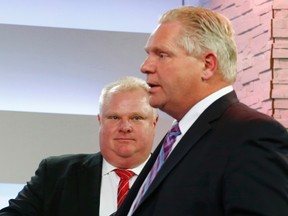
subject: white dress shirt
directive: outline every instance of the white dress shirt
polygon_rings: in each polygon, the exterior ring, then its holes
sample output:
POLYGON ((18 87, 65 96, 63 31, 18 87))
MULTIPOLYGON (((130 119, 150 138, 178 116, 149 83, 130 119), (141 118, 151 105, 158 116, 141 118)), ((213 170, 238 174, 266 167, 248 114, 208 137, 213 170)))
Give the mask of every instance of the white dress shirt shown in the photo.
MULTIPOLYGON (((120 179, 118 175, 112 170, 117 169, 109 163, 103 158, 102 173, 102 177, 100 193, 100 204, 99 215, 102 216, 108 216, 117 211, 117 196, 118 186, 120 179)), ((148 160, 148 158, 146 161, 137 167, 129 170, 133 171, 136 175, 135 175, 129 180, 129 184, 130 188, 135 181, 137 177, 140 173, 145 164, 148 160)))

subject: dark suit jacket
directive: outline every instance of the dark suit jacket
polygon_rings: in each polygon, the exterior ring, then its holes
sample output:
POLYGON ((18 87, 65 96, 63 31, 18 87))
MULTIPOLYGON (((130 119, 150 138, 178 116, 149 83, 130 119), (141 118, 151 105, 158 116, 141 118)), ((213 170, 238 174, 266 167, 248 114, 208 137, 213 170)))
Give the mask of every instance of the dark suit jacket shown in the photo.
MULTIPOLYGON (((219 99, 207 108, 182 138, 160 170, 133 215, 140 216, 231 216, 288 216, 288 134, 285 128, 271 118, 254 110, 239 102, 234 91, 219 99)), ((139 188, 152 166, 159 152, 161 145, 159 145, 132 187, 126 199, 115 215, 120 216, 126 216, 139 188)))
POLYGON ((49 216, 99 216, 99 206, 102 165, 102 155, 99 153, 95 154, 70 155, 55 157, 51 157, 42 161, 35 175, 31 180, 18 195, 17 198, 9 201, 10 205, 0 211, 0 216, 49 216))

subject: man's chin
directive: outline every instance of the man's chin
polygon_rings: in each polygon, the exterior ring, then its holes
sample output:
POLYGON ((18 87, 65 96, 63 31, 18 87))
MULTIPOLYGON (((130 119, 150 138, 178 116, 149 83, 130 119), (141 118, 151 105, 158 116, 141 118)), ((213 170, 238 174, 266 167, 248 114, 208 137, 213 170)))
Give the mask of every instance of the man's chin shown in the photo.
POLYGON ((151 96, 149 100, 149 104, 154 108, 160 108, 161 106, 162 105, 158 102, 160 101, 155 98, 152 98, 155 96, 151 96))
POLYGON ((135 151, 130 148, 122 148, 118 150, 118 155, 123 158, 127 158, 132 157, 135 153, 135 151))

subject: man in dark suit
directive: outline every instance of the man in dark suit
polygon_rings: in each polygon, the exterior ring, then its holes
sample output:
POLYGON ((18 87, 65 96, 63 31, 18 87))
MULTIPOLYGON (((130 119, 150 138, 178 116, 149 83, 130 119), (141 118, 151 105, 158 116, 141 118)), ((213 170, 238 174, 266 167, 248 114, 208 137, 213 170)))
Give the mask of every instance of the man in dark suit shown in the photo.
POLYGON ((137 177, 151 153, 158 116, 156 110, 149 105, 149 88, 145 81, 132 77, 127 77, 108 85, 104 88, 101 94, 99 104, 100 112, 98 119, 100 127, 99 132, 99 136, 100 152, 95 154, 83 154, 56 156, 47 158, 42 161, 35 174, 15 199, 11 199, 8 206, 0 211, 0 216, 92 216, 106 216, 116 211, 117 207, 117 196, 118 184, 120 179, 116 173, 115 169, 126 170, 130 169, 135 175, 127 182, 131 186, 137 177))
POLYGON ((121 216, 176 216, 281 216, 288 216, 288 134, 286 129, 272 118, 254 110, 239 102, 232 85, 236 78, 236 47, 233 36, 233 30, 229 21, 218 13, 202 8, 187 6, 174 9, 167 12, 161 17, 157 28, 150 36, 145 48, 148 55, 141 67, 141 72, 147 75, 147 82, 150 87, 150 104, 172 116, 178 126, 173 133, 168 133, 169 139, 161 142, 143 169, 122 205, 114 215, 121 216), (172 148, 168 152, 169 156, 164 161, 162 152, 166 153, 172 142, 172 148))

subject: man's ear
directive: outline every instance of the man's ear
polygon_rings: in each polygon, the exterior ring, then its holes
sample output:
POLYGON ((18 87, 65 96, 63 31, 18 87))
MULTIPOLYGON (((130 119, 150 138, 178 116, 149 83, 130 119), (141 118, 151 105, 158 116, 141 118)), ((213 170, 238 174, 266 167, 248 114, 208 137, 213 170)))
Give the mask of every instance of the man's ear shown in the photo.
POLYGON ((209 52, 204 55, 204 69, 201 77, 203 81, 208 80, 214 75, 217 70, 218 65, 218 61, 216 56, 213 52, 209 52))
POLYGON ((159 115, 157 113, 157 117, 155 119, 153 123, 153 124, 155 128, 157 124, 159 119, 159 115))
POLYGON ((101 119, 100 114, 97 115, 98 123, 101 124, 101 119))

